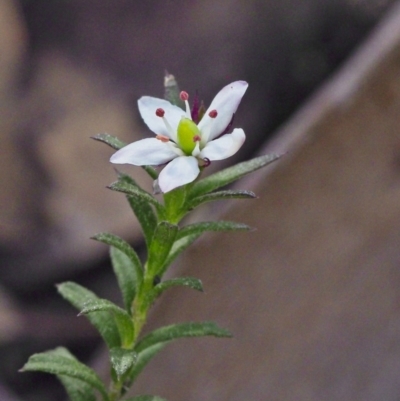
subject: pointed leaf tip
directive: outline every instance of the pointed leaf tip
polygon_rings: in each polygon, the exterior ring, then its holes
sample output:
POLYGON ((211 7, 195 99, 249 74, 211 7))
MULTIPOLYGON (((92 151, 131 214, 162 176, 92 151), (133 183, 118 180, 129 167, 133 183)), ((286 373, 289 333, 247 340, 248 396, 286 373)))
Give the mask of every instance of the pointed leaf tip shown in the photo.
POLYGON ((206 194, 231 183, 254 171, 255 171, 279 159, 282 155, 274 154, 270 154, 257 157, 248 161, 242 162, 222 170, 196 182, 191 189, 190 194, 190 199, 206 194))
POLYGON ((91 137, 90 138, 94 140, 102 142, 106 144, 116 150, 118 150, 126 146, 126 143, 113 136, 106 133, 100 133, 102 134, 97 134, 91 137))
POLYGON ((147 348, 159 343, 169 342, 169 341, 180 338, 195 337, 207 336, 224 337, 232 337, 232 334, 227 330, 219 327, 213 322, 190 322, 186 323, 175 324, 162 327, 153 331, 144 337, 136 344, 135 349, 137 352, 141 352, 147 348))
POLYGON ((22 369, 23 372, 28 371, 39 371, 57 375, 58 376, 65 376, 80 380, 86 383, 93 388, 98 390, 101 394, 104 400, 108 399, 107 391, 103 383, 97 374, 93 370, 69 355, 59 348, 54 350, 32 355, 22 369))

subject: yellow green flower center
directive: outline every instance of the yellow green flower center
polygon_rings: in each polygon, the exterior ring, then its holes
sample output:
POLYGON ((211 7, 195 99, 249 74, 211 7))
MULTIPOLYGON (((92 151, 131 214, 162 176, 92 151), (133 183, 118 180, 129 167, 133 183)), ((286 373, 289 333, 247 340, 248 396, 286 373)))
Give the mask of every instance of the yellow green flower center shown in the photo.
POLYGON ((186 155, 191 155, 196 146, 196 142, 200 141, 201 137, 201 133, 197 126, 191 119, 183 117, 180 121, 177 130, 177 135, 178 143, 180 147, 186 155))

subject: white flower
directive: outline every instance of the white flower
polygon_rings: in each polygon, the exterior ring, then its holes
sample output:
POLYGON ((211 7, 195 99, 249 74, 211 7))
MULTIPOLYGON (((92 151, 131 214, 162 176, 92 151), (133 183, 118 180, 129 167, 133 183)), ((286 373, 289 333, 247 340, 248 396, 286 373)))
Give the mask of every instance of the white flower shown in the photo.
POLYGON ((137 141, 126 146, 119 150, 111 157, 110 162, 117 164, 132 164, 137 166, 150 165, 160 165, 168 163, 159 175, 158 182, 160 189, 165 193, 195 180, 200 172, 200 166, 208 165, 210 161, 226 159, 236 153, 245 141, 245 132, 241 129, 235 129, 229 134, 225 133, 248 86, 245 81, 236 81, 224 87, 216 96, 198 124, 193 121, 188 102, 188 94, 184 91, 179 95, 186 105, 186 112, 165 100, 146 96, 140 98, 138 102, 139 111, 145 123, 156 134, 156 138, 150 138, 137 141))

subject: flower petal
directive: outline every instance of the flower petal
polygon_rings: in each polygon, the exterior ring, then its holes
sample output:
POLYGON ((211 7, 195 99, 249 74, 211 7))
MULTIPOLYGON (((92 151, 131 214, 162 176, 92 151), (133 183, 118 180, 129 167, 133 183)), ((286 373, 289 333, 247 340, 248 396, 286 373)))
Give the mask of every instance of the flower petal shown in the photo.
POLYGON ((180 186, 190 183, 196 179, 200 171, 197 159, 192 156, 182 156, 176 158, 167 165, 161 172, 158 179, 158 183, 161 189, 164 193, 168 192, 180 186))
POLYGON ((177 141, 176 134, 177 128, 182 116, 186 116, 185 111, 165 100, 147 96, 143 96, 138 101, 138 105, 139 111, 144 121, 147 125, 155 134, 166 135, 175 142, 177 141), (158 108, 164 109, 165 113, 164 117, 168 122, 172 129, 168 129, 162 117, 158 117, 155 113, 158 108))
POLYGON ((219 138, 207 143, 207 144, 200 153, 198 157, 203 158, 207 158, 212 161, 213 160, 222 160, 227 158, 231 156, 237 152, 245 141, 245 134, 243 129, 236 129, 230 134, 226 134, 219 138))
POLYGON ((140 140, 130 144, 122 148, 112 155, 109 162, 116 164, 132 164, 137 166, 150 165, 158 165, 166 163, 183 154, 183 153, 176 145, 171 142, 163 142, 160 140, 153 138, 149 138, 140 140))
POLYGON ((199 129, 204 133, 202 139, 203 144, 215 138, 224 132, 231 120, 239 105, 242 98, 248 87, 248 83, 244 81, 236 81, 224 87, 215 97, 206 112, 204 116, 198 125, 199 129), (211 118, 208 113, 213 110, 216 110, 218 114, 216 118, 211 118))

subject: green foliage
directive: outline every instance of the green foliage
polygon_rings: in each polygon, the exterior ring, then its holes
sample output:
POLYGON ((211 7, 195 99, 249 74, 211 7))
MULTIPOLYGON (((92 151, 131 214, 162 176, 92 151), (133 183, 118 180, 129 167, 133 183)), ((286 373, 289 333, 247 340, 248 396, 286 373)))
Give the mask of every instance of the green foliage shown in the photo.
POLYGON ((164 262, 158 274, 161 278, 165 272, 170 265, 179 255, 181 253, 191 245, 196 239, 200 237, 202 233, 195 233, 197 234, 192 234, 176 240, 175 241, 172 246, 167 257, 164 262))
POLYGON ((143 269, 142 265, 138 256, 134 250, 126 241, 115 235, 108 233, 100 233, 90 238, 95 240, 109 245, 119 250, 127 256, 130 260, 132 264, 133 270, 129 274, 126 270, 126 266, 124 266, 124 272, 117 272, 124 275, 130 274, 130 280, 137 283, 133 289, 134 292, 138 284, 142 281, 143 275, 143 269), (135 274, 135 277, 132 275, 135 274))
POLYGON ((159 343, 152 346, 148 347, 140 352, 137 353, 137 357, 136 362, 133 367, 129 374, 127 382, 128 387, 133 383, 145 367, 151 360, 154 357, 164 348, 167 342, 159 343))
POLYGON ((231 199, 253 199, 257 197, 253 192, 249 191, 235 190, 223 190, 225 191, 220 191, 208 193, 204 195, 198 196, 189 200, 187 206, 189 210, 191 210, 204 203, 215 201, 231 199))
MULTIPOLYGON (((57 375, 57 377, 61 382, 66 390, 69 397, 70 401, 96 401, 96 397, 93 390, 92 386, 81 380, 77 379, 73 377, 62 375, 57 375)), ((59 347, 52 351, 56 354, 70 358, 76 361, 77 360, 67 349, 62 347, 59 347)))
POLYGON ((135 347, 136 352, 140 352, 147 348, 157 344, 171 341, 179 338, 208 336, 223 337, 230 337, 232 336, 230 332, 217 326, 214 322, 191 322, 187 323, 175 324, 162 327, 153 331, 140 340, 135 347))
POLYGON ((265 155, 251 159, 253 160, 243 162, 227 168, 198 181, 193 185, 189 193, 189 198, 193 199, 227 185, 241 178, 246 175, 263 167, 279 159, 279 155, 271 154, 273 155, 265 155))
POLYGON ((154 276, 160 274, 160 268, 164 263, 169 254, 175 239, 176 235, 178 231, 178 226, 162 221, 164 222, 159 223, 155 231, 149 250, 148 261, 147 268, 150 274, 154 276))
POLYGON ((183 277, 179 278, 175 278, 164 281, 156 285, 153 290, 156 295, 157 296, 158 296, 167 289, 173 287, 178 286, 182 286, 190 288, 198 291, 203 292, 203 286, 201 280, 191 277, 183 277))
POLYGON ((202 283, 199 279, 190 277, 183 277, 181 278, 175 278, 168 280, 162 282, 156 285, 151 292, 147 295, 146 302, 149 306, 166 290, 172 287, 181 286, 187 287, 198 291, 203 292, 203 288, 202 283))
POLYGON ((110 312, 114 318, 120 335, 121 343, 121 347, 131 347, 134 340, 134 328, 133 323, 130 316, 127 312, 110 301, 105 299, 91 299, 86 302, 80 314, 90 314, 94 312, 105 311, 110 312))
MULTIPOLYGON (((79 379, 91 387, 99 391, 102 396, 103 400, 107 401, 108 399, 107 391, 103 383, 96 373, 91 369, 74 358, 69 355, 65 355, 65 351, 61 349, 54 350, 32 355, 24 366, 20 371, 38 371, 50 373, 59 376, 66 376, 75 379, 79 379)), ((70 390, 75 394, 76 390, 71 387, 70 390)), ((84 389, 82 395, 87 393, 84 389)), ((82 388, 87 389, 87 386, 82 388)))
POLYGON ((135 267, 131 259, 127 255, 116 248, 111 246, 110 249, 110 256, 113 268, 114 273, 115 273, 124 303, 125 308, 128 313, 132 316, 132 307, 136 292, 137 286, 137 274, 135 270, 135 267))
POLYGON ((120 348, 111 348, 110 351, 110 359, 111 365, 117 375, 118 380, 129 371, 136 362, 137 358, 137 354, 131 350, 120 348))
POLYGON ((97 141, 103 142, 111 147, 116 150, 118 150, 126 146, 126 143, 118 139, 118 138, 106 133, 102 133, 96 135, 92 137, 91 138, 97 141))
POLYGON ((237 223, 228 221, 219 221, 215 222, 203 222, 191 224, 186 226, 179 230, 177 236, 177 240, 194 234, 201 234, 205 232, 216 231, 248 231, 252 229, 249 226, 241 223, 237 223))
MULTIPOLYGON (((117 347, 121 345, 119 332, 115 322, 107 311, 100 311, 86 315, 89 320, 97 329, 109 348, 117 347)), ((77 309, 80 311, 91 301, 98 301, 99 299, 94 293, 84 287, 72 282, 65 282, 57 286, 58 292, 77 309)))
MULTIPOLYGON (((152 238, 157 225, 157 217, 150 203, 146 201, 141 197, 127 195, 128 201, 140 224, 142 228, 146 243, 147 247, 149 247, 151 243, 152 238)), ((129 176, 125 174, 119 173, 119 181, 125 182, 132 185, 137 186, 136 182, 129 176)))
POLYGON ((127 399, 126 401, 168 401, 165 399, 157 396, 147 395, 139 395, 141 396, 136 396, 132 398, 127 399))
POLYGON ((150 194, 142 189, 123 180, 119 180, 109 185, 108 188, 112 190, 124 193, 130 196, 139 198, 144 202, 146 202, 154 206, 156 209, 159 219, 163 219, 165 215, 165 209, 163 205, 154 197, 150 194))
MULTIPOLYGON (((40 371, 55 374, 65 387, 71 401, 96 401, 97 390, 104 401, 119 401, 151 359, 171 341, 181 338, 208 336, 232 337, 228 331, 219 327, 214 322, 183 323, 160 327, 141 338, 141 332, 146 323, 148 312, 155 300, 169 288, 182 286, 203 292, 202 282, 198 278, 182 277, 160 281, 167 269, 177 256, 205 232, 216 231, 247 231, 252 229, 247 225, 229 221, 201 222, 179 227, 179 223, 189 211, 207 202, 231 199, 252 199, 257 196, 251 191, 220 189, 244 176, 279 159, 279 155, 265 155, 236 165, 163 194, 163 203, 157 197, 142 189, 131 176, 117 171, 119 180, 111 184, 108 188, 125 194, 132 210, 141 225, 147 248, 147 262, 143 265, 134 249, 124 240, 113 234, 101 233, 92 238, 110 246, 110 258, 122 297, 124 309, 108 300, 100 298, 89 290, 73 282, 66 282, 57 286, 59 293, 76 308, 85 315, 99 332, 109 349, 111 380, 108 389, 93 370, 79 362, 67 349, 61 348, 33 355, 23 367, 22 371, 40 371)), ((175 78, 167 73, 164 83, 166 100, 185 109, 175 78)), ((92 137, 116 150, 123 148, 126 143, 111 135, 104 133, 92 137)), ((150 395, 140 395, 126 399, 126 401, 166 401, 161 397, 150 395)), ((190 154, 194 146, 193 142, 188 141, 180 126, 178 134, 190 154)), ((150 166, 141 166, 154 181, 158 178, 158 171, 150 166)), ((190 121, 186 121, 192 139, 198 128, 190 121)))

